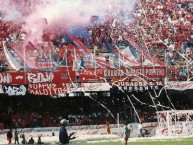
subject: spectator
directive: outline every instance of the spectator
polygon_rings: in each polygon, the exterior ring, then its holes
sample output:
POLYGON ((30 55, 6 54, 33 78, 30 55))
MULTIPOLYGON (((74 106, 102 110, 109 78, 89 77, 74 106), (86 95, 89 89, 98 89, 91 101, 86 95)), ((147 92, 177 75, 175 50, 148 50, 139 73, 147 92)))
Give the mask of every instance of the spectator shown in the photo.
POLYGON ((31 137, 28 142, 28 144, 34 144, 35 142, 33 138, 34 137, 31 137))
POLYGON ((20 135, 22 139, 21 143, 23 144, 27 144, 27 139, 26 141, 25 136, 26 135, 22 134, 20 135))
POLYGON ((43 142, 41 140, 42 135, 38 135, 38 139, 37 144, 43 144, 43 142))
POLYGON ((80 65, 80 69, 84 69, 85 65, 85 62, 83 58, 81 58, 80 65))

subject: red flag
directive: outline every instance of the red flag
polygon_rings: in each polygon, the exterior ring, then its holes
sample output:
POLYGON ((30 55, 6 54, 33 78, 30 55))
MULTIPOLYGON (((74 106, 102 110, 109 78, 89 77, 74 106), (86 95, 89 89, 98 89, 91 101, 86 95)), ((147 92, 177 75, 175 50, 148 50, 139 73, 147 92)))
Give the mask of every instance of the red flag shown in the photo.
POLYGON ((30 40, 26 46, 27 49, 34 50, 36 49, 32 42, 30 40))

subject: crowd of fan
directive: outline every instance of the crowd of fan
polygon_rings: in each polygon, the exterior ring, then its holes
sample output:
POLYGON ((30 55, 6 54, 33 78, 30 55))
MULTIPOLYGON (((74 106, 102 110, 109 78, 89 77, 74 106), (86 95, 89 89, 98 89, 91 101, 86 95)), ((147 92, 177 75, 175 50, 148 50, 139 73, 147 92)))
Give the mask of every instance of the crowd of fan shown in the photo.
MULTIPOLYGON (((127 13, 128 11, 117 14, 117 16, 111 17, 109 15, 109 20, 102 24, 97 22, 99 17, 95 16, 91 20, 93 24, 86 29, 90 35, 89 37, 80 36, 80 40, 94 53, 98 55, 102 53, 113 53, 113 49, 117 46, 121 49, 123 49, 128 46, 131 48, 131 52, 136 58, 139 63, 143 63, 141 56, 137 50, 132 47, 132 43, 136 44, 151 55, 158 60, 164 61, 167 65, 169 70, 168 77, 171 80, 186 80, 187 78, 192 76, 192 67, 189 66, 192 64, 193 56, 192 45, 190 45, 193 39, 193 35, 191 30, 193 30, 193 16, 192 11, 193 3, 190 1, 181 1, 173 0, 169 1, 163 0, 154 0, 152 1, 147 0, 139 2, 135 5, 135 9, 132 11, 133 15, 133 19, 131 23, 127 24, 125 23, 125 19, 127 19, 127 13), (125 36, 128 36, 132 42, 131 43, 125 40, 125 36)), ((60 64, 64 64, 67 65, 67 63, 61 63, 65 60, 69 61, 73 59, 72 56, 67 58, 64 49, 69 45, 69 41, 66 40, 62 34, 56 34, 45 32, 43 41, 51 41, 53 45, 52 50, 52 55, 55 61, 56 61, 60 64)), ((1 46, 3 41, 8 41, 8 47, 10 50, 12 46, 11 42, 15 40, 23 40, 26 34, 22 31, 21 26, 24 24, 14 24, 11 22, 6 22, 0 21, 1 38, 1 46)), ((69 56, 71 52, 67 52, 69 56)), ((69 63, 70 66, 74 63, 69 63)))
MULTIPOLYGON (((84 125, 97 125, 104 124, 108 121, 110 123, 116 123, 114 119, 112 117, 109 112, 103 111, 105 112, 94 112, 90 114, 86 114, 82 113, 77 115, 72 113, 69 115, 63 115, 63 112, 58 112, 58 114, 50 114, 50 112, 36 113, 38 112, 20 112, 12 114, 8 119, 7 117, 7 113, 2 113, 0 116, 1 116, 0 123, 0 129, 11 128, 29 128, 48 127, 59 127, 60 123, 59 125, 61 119, 65 118, 69 120, 69 125, 75 126, 84 125)), ((130 112, 125 113, 123 110, 120 110, 120 123, 124 123, 125 121, 125 115, 128 115, 127 121, 134 122, 138 122, 138 118, 135 113, 134 115, 133 113, 132 120, 130 120, 131 116, 130 112)), ((153 113, 142 112, 138 112, 139 118, 140 116, 140 121, 144 122, 148 122, 157 121, 152 119, 153 115, 153 113)))
POLYGON ((170 1, 162 0, 157 0, 151 1, 148 0, 140 2, 135 6, 133 18, 133 22, 129 24, 125 23, 125 19, 127 20, 129 14, 125 13, 125 11, 120 14, 117 14, 114 19, 110 19, 103 25, 96 25, 90 30, 91 34, 91 44, 103 52, 112 52, 112 48, 115 48, 115 45, 119 46, 119 50, 129 46, 132 53, 136 58, 136 59, 142 66, 144 61, 139 53, 136 49, 133 49, 133 42, 136 46, 136 44, 150 55, 159 60, 163 61, 168 67, 168 78, 173 81, 180 80, 186 80, 192 77, 193 72, 193 68, 191 67, 193 60, 193 34, 191 30, 193 30, 193 15, 192 11, 193 7, 193 2, 189 1, 180 1, 174 0, 170 1), (126 41, 125 36, 127 36, 130 38, 130 42, 126 41), (111 48, 106 44, 107 40, 110 44, 111 48))
POLYGON ((193 58, 192 51, 192 45, 188 46, 186 42, 191 43, 193 40, 193 32, 192 34, 193 26, 193 15, 192 11, 193 7, 193 2, 185 0, 169 0, 171 1, 163 0, 157 0, 149 1, 151 0, 140 1, 140 2, 136 7, 134 19, 136 22, 135 24, 129 32, 130 35, 137 44, 148 52, 153 56, 166 62, 170 69, 170 75, 171 80, 184 80, 192 76, 192 69, 191 67, 193 58), (180 54, 178 53, 180 49, 180 54))
MULTIPOLYGON (((61 98, 55 99, 57 98, 42 97, 40 98, 36 96, 32 96, 28 95, 30 96, 25 96, 17 98, 9 97, 5 97, 0 99, 0 111, 1 109, 0 118, 0 129, 9 128, 25 128, 48 127, 58 127, 61 119, 65 118, 69 120, 69 125, 98 125, 103 124, 107 121, 112 124, 117 123, 116 118, 117 113, 119 112, 119 123, 125 123, 125 121, 134 122, 138 122, 138 118, 135 113, 133 109, 128 108, 127 104, 129 104, 128 100, 123 96, 119 96, 120 100, 117 100, 118 96, 113 96, 106 98, 103 96, 98 96, 97 99, 109 109, 107 110, 100 105, 94 102, 87 97, 84 97, 84 101, 82 102, 80 97, 73 98, 61 98)), ((139 111, 137 111, 141 121, 146 122, 156 121, 151 119, 152 113, 155 108, 148 108, 147 105, 145 109, 141 109, 141 104, 137 103, 133 103, 139 111)))
MULTIPOLYGON (((59 115, 56 114, 52 115, 48 113, 50 112, 46 112, 42 114, 34 112, 30 113, 28 112, 24 112, 26 113, 18 113, 11 116, 10 120, 6 120, 6 121, 2 118, 6 118, 6 114, 1 114, 2 120, 1 118, 0 125, 0 129, 9 128, 27 128, 46 127, 59 127, 60 123, 59 125, 60 120, 64 118, 65 117, 61 115, 62 113, 61 111, 59 115)), ((74 114, 69 115, 66 117, 65 118, 69 119, 69 125, 97 125, 106 123, 104 122, 111 119, 108 113, 107 114, 100 112, 96 112, 89 115, 87 114, 80 114, 78 115, 74 114)))
POLYGON ((89 98, 85 97, 82 105, 80 97, 72 98, 61 98, 55 99, 48 97, 39 97, 31 95, 16 98, 10 97, 5 97, 1 96, 0 101, 0 111, 1 109, 0 118, 0 129, 7 128, 23 128, 46 127, 59 127, 61 119, 65 118, 69 120, 69 125, 95 125, 104 124, 107 120, 112 123, 115 121, 109 113, 109 112, 99 106, 94 102, 92 102, 89 98))

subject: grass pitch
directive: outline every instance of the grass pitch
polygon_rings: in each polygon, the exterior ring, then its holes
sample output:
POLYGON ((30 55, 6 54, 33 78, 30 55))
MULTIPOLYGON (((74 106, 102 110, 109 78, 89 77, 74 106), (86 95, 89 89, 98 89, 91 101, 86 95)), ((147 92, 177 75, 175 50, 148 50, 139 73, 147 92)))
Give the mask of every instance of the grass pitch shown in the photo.
MULTIPOLYGON (((132 142, 128 142, 128 144, 126 145, 193 145, 193 138, 189 138, 191 139, 183 139, 167 140, 162 140, 152 141, 148 141, 132 142)), ((101 142, 99 143, 95 143, 75 144, 78 145, 125 145, 125 143, 123 142, 101 142)))
MULTIPOLYGON (((128 142, 127 145, 193 145, 193 138, 187 138, 185 139, 174 139, 158 140, 148 140, 132 142, 128 142)), ((101 142, 103 141, 96 143, 91 142, 85 143, 71 143, 68 145, 125 145, 125 143, 123 142, 101 142)), ((43 145, 58 145, 60 144, 55 144, 46 143, 46 144, 43 145)))

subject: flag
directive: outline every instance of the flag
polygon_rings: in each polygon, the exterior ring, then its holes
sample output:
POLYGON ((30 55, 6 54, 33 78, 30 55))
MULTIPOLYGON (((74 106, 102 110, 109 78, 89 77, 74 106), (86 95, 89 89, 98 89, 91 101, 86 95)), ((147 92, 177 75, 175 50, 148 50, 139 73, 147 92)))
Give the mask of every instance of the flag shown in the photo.
POLYGON ((95 22, 98 21, 99 17, 97 16, 92 16, 91 18, 91 22, 95 22))
POLYGON ((36 49, 32 42, 30 41, 29 41, 26 46, 26 48, 32 50, 36 50, 36 49))

